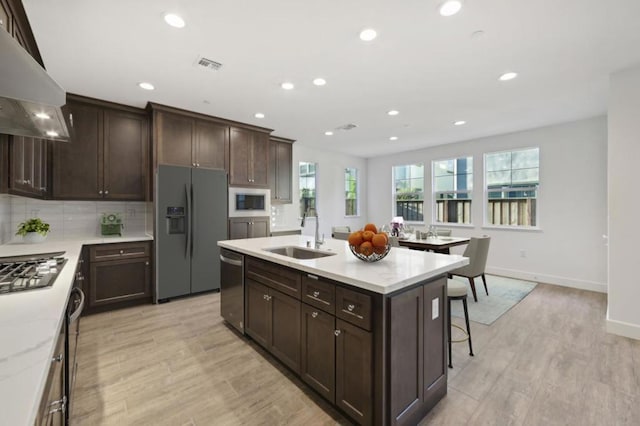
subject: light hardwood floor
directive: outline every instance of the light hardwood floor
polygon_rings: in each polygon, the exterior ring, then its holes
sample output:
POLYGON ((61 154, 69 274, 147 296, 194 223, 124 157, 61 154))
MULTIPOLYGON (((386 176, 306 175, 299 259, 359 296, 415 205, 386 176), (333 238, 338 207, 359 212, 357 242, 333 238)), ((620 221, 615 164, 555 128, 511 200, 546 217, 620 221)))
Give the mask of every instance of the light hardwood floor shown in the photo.
MULTIPOLYGON (((219 294, 209 294, 158 305, 149 305, 85 317, 81 321, 81 337, 78 349, 79 367, 71 425, 272 425, 277 424, 300 425, 349 424, 349 422, 286 370, 275 363, 254 343, 240 338, 223 323, 219 315, 219 294)), ((475 357, 469 357, 466 343, 455 344, 453 351, 454 369, 450 369, 448 394, 420 424, 430 425, 640 425, 640 342, 605 333, 606 295, 540 284, 530 295, 490 326, 471 323, 475 357)))

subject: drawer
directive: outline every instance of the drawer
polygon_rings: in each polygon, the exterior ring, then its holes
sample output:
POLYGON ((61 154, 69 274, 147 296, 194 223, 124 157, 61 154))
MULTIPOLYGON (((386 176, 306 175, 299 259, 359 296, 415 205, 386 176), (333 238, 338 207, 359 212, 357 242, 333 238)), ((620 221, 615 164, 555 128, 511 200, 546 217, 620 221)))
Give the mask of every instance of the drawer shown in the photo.
POLYGON ((302 301, 308 304, 324 311, 335 315, 335 293, 336 285, 332 282, 311 274, 303 274, 302 279, 302 301))
POLYGON ((116 260, 128 258, 132 258, 149 257, 150 255, 149 242, 141 242, 139 243, 102 244, 100 245, 91 246, 90 251, 90 262, 116 260))
POLYGON ((335 287, 336 304, 336 316, 344 320, 367 330, 371 331, 371 298, 369 295, 338 286, 335 287))
POLYGON ((301 286, 301 274, 297 271, 292 270, 283 266, 259 260, 249 257, 246 263, 246 277, 254 280, 300 300, 301 286))

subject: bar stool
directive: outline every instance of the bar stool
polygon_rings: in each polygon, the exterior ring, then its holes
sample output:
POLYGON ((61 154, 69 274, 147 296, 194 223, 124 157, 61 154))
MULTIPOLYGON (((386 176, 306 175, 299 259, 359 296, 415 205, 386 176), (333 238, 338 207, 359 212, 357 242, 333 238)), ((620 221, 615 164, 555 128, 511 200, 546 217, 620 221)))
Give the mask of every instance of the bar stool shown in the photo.
POLYGON ((464 342, 467 339, 469 343, 470 356, 474 356, 473 352, 472 345, 467 304, 467 287, 466 283, 462 283, 455 280, 448 280, 447 287, 447 293, 448 313, 447 317, 449 329, 448 343, 449 351, 449 362, 448 367, 453 369, 452 362, 452 343, 464 342), (461 327, 455 324, 452 324, 451 317, 451 300, 461 300, 463 304, 466 327, 466 331, 461 327), (465 337, 461 339, 452 341, 451 332, 452 327, 455 327, 461 330, 465 335, 465 337))

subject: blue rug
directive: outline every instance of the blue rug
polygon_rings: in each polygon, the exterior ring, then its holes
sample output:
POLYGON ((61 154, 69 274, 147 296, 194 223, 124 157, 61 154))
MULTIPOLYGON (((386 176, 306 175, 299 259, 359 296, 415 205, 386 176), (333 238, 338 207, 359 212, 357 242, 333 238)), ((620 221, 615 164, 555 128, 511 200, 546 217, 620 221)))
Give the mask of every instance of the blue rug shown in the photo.
MULTIPOLYGON (((470 320, 476 322, 488 325, 492 324, 501 316, 527 296, 535 287, 537 283, 528 281, 524 281, 505 277, 490 275, 486 275, 487 284, 489 296, 486 295, 481 277, 475 279, 476 290, 478 297, 478 302, 474 301, 468 279, 456 276, 453 279, 467 284, 468 290, 467 301, 470 320)), ((464 318, 463 306, 461 301, 452 301, 452 306, 451 310, 452 316, 464 318)))

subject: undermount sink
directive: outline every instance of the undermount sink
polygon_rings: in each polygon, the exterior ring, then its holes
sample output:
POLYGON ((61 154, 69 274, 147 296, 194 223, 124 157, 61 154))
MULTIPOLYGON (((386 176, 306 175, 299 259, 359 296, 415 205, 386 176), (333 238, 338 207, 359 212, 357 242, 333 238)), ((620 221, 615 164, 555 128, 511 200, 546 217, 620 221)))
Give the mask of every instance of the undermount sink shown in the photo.
POLYGON ((273 253, 297 259, 312 259, 321 258, 334 255, 337 253, 333 253, 295 246, 283 246, 285 247, 268 248, 263 250, 273 253))

